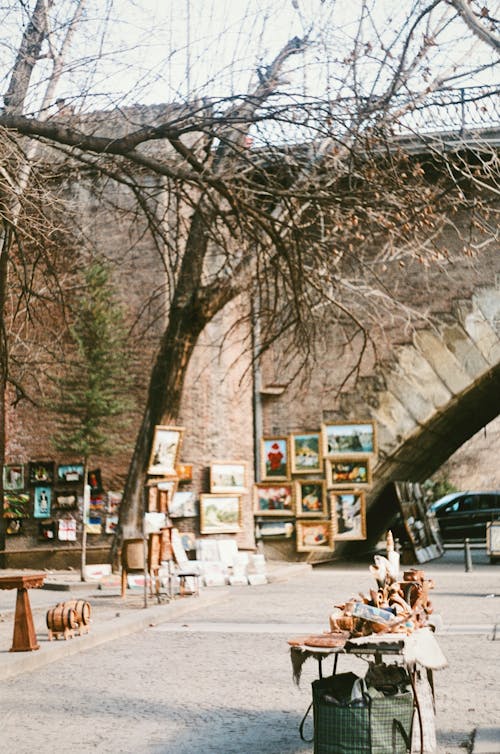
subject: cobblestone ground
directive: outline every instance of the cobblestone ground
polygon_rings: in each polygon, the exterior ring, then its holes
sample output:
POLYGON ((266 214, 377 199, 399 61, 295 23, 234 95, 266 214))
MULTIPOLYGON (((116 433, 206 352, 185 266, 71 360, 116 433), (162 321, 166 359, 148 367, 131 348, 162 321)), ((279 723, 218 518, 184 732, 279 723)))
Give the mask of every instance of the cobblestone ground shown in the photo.
MULTIPOLYGON (((316 663, 311 659, 305 664, 300 689, 293 684, 287 639, 307 626, 311 632, 327 627, 331 605, 373 585, 366 566, 353 568, 321 569, 264 587, 228 588, 225 600, 190 613, 179 621, 171 621, 87 651, 0 684, 2 718, 0 751, 10 754, 95 751, 109 754, 312 754, 312 745, 301 742, 297 728, 310 700, 310 683, 316 675, 316 663)), ((444 628, 439 640, 450 666, 436 673, 437 725, 440 754, 464 754, 474 726, 498 725, 498 669, 500 665, 500 639, 494 642, 491 627, 500 617, 500 568, 486 565, 465 575, 459 563, 447 565, 438 561, 425 566, 426 573, 437 581, 432 603, 443 618, 444 628), (460 634, 460 627, 476 625, 476 635, 460 634)), ((346 656, 340 669, 357 669, 346 656)))

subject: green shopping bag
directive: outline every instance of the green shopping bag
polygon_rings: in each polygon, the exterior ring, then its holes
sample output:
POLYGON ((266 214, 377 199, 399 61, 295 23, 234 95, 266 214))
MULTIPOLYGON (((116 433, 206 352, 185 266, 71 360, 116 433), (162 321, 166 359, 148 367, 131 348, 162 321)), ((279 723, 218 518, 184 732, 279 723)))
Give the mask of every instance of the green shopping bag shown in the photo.
POLYGON ((365 695, 355 699, 351 699, 352 690, 354 683, 359 677, 352 673, 343 673, 312 682, 313 704, 314 734, 314 754, 371 754, 370 735, 370 699, 365 695))
POLYGON ((410 750, 411 734, 414 707, 412 690, 405 692, 399 692, 393 695, 371 698, 370 705, 371 754, 406 754, 410 750))

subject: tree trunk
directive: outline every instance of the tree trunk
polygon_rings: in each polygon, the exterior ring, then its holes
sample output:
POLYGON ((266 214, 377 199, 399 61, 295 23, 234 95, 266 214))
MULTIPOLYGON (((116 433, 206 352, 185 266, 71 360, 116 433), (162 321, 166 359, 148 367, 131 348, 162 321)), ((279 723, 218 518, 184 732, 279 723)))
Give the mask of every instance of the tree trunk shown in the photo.
POLYGON ((193 317, 193 307, 188 304, 184 309, 171 312, 170 320, 162 338, 159 350, 150 380, 145 410, 127 476, 117 532, 113 546, 113 560, 115 560, 118 547, 123 538, 139 536, 142 529, 143 504, 146 475, 155 425, 166 423, 176 423, 180 408, 183 389, 188 365, 199 336, 207 321, 202 317, 193 317))
MULTIPOLYGON (((2 317, 2 326, 0 330, 0 466, 3 469, 5 461, 5 451, 7 411, 6 392, 8 371, 7 354, 7 347, 5 327, 2 317)), ((5 303, 6 297, 8 268, 7 264, 8 258, 3 249, 0 258, 0 312, 2 315, 5 310, 5 303)), ((7 520, 1 514, 0 519, 0 568, 5 567, 6 559, 3 551, 6 549, 6 536, 7 520)), ((9 229, 5 229, 3 244, 9 246, 11 242, 11 234, 9 229)), ((1 509, 3 513, 3 500, 4 496, 3 483, 3 473, 0 476, 0 501, 2 501, 1 509)))

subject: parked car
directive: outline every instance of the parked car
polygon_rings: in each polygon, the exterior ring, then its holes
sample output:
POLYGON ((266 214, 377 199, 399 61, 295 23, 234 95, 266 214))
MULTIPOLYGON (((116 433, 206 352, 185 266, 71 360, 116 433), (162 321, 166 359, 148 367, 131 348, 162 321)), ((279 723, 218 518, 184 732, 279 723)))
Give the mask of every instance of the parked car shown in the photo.
POLYGON ((482 492, 467 491, 448 494, 431 504, 430 509, 434 512, 439 524, 443 541, 462 540, 466 538, 485 540, 486 536, 486 524, 490 521, 500 519, 500 492, 482 492))

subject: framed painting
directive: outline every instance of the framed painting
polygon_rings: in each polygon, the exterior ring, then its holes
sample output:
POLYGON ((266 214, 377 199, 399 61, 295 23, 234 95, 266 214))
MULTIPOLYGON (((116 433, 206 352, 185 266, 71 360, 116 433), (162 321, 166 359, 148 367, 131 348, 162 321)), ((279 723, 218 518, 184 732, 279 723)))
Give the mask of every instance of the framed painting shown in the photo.
POLYGON ((57 481, 64 483, 82 483, 84 478, 84 464, 64 464, 57 467, 57 481))
POLYGON ((247 465, 245 462, 231 461, 222 461, 218 462, 213 462, 210 466, 210 493, 244 493, 248 491, 247 482, 247 465))
POLYGON ((176 491, 173 496, 172 500, 169 504, 168 513, 171 518, 188 517, 193 517, 197 515, 196 499, 196 495, 195 491, 176 491))
POLYGON ((8 464, 3 466, 3 487, 4 491, 22 491, 24 488, 24 464, 8 464))
POLYGON ((225 494, 200 494, 200 534, 217 534, 238 533, 241 529, 241 499, 240 495, 225 494))
POLYGON ((5 531, 7 535, 21 535, 23 532, 23 524, 22 520, 18 519, 10 519, 7 523, 5 531))
POLYGON ((269 480, 269 481, 278 480, 284 481, 289 479, 290 475, 288 437, 270 437, 261 439, 261 461, 262 477, 264 481, 269 480))
POLYGON ((353 458, 348 457, 341 459, 325 459, 327 485, 329 488, 343 486, 343 487, 362 486, 367 487, 371 482, 371 467, 369 458, 353 458))
POLYGON ((107 514, 105 522, 105 534, 114 534, 117 528, 118 524, 118 514, 107 514))
POLYGON ((181 531, 180 534, 183 547, 186 552, 196 552, 196 535, 194 531, 181 531))
POLYGON ((29 508, 30 498, 29 493, 6 492, 4 493, 3 510, 3 518, 16 519, 29 518, 30 516, 29 508))
POLYGON ((122 501, 123 495, 123 491, 108 491, 107 496, 107 504, 106 508, 107 512, 114 515, 118 514, 120 505, 122 501))
POLYGON ((367 421, 362 423, 323 423, 322 428, 323 454, 326 457, 351 456, 364 456, 376 453, 376 430, 374 421, 367 421))
POLYGON ((323 551, 330 552, 334 551, 333 526, 331 519, 324 519, 322 520, 297 520, 296 525, 296 548, 298 552, 316 552, 323 551))
POLYGON ((54 481, 54 473, 55 465, 53 461, 31 461, 28 466, 29 472, 29 481, 30 485, 51 485, 54 481))
POLYGON ((66 490, 57 490, 54 494, 54 507, 63 510, 69 510, 74 509, 78 507, 78 496, 76 491, 70 489, 66 490))
POLYGON ((365 495, 363 491, 355 490, 343 490, 329 493, 330 497, 331 515, 334 522, 334 540, 362 540, 366 539, 366 512, 365 495))
POLYGON ((193 478, 193 464, 187 463, 181 463, 176 466, 176 470, 178 478, 180 482, 192 482, 193 478))
POLYGON ((294 474, 308 474, 317 473, 322 471, 322 462, 320 436, 319 432, 310 433, 290 434, 290 450, 291 472, 294 474))
POLYGON ((167 476, 177 476, 176 466, 180 452, 184 428, 182 427, 156 425, 155 428, 148 471, 148 475, 167 476))
POLYGON ((328 516, 328 505, 326 485, 326 481, 321 479, 311 480, 295 480, 295 491, 296 517, 314 517, 319 518, 328 516))
POLYGON ((51 496, 52 492, 50 487, 42 486, 36 486, 34 492, 34 518, 46 518, 50 516, 51 512, 51 496))
POLYGON ((259 520, 256 521, 256 534, 257 538, 267 538, 290 539, 294 533, 295 529, 295 521, 290 519, 286 520, 267 520, 263 521, 259 520))
POLYGON ((293 514, 294 509, 293 484, 290 482, 286 484, 273 484, 259 483, 254 486, 254 514, 264 516, 284 516, 293 514))

